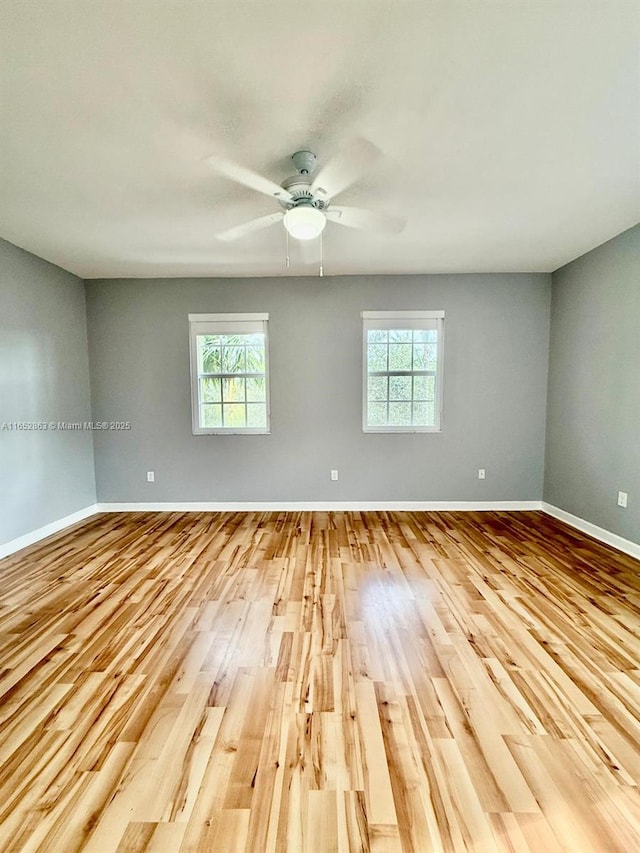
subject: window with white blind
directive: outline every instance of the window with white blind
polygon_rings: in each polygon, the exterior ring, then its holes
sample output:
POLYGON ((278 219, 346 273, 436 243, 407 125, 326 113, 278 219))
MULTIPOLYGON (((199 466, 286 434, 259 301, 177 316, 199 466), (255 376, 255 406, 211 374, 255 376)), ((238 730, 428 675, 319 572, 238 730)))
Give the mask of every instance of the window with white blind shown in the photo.
POLYGON ((193 430, 194 434, 263 434, 269 432, 269 391, 267 326, 269 314, 189 314, 193 430))
POLYGON ((363 431, 368 432, 437 432, 441 430, 444 311, 364 311, 363 316, 363 431))

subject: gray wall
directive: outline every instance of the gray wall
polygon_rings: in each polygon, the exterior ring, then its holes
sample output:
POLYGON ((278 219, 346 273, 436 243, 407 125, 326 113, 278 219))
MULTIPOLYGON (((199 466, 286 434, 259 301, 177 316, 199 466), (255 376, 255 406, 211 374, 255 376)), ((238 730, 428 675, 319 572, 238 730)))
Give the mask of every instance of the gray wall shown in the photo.
MULTIPOLYGON (((0 239, 0 427, 7 422, 90 421, 90 406, 84 285, 80 279, 0 239)), ((92 437, 90 432, 34 431, 12 431, 0 428, 0 544, 6 542, 95 503, 95 494, 92 437)))
POLYGON ((554 273, 553 284, 545 484, 544 500, 577 516, 640 544, 640 226, 636 226, 554 273), (628 509, 619 508, 616 502, 619 489, 629 494, 628 509))
POLYGON ((542 495, 550 292, 549 275, 422 276, 228 280, 219 279, 90 281, 86 285, 94 420, 132 421, 132 431, 94 434, 98 501, 245 501, 540 500, 542 495), (361 309, 417 309, 446 309, 443 434, 364 435, 361 430, 361 309), (191 432, 188 313, 263 311, 270 312, 271 436, 194 436, 191 432), (330 468, 339 468, 340 481, 330 482, 330 468), (146 483, 146 470, 156 471, 156 483, 146 483), (476 479, 479 466, 487 469, 486 481, 476 479))

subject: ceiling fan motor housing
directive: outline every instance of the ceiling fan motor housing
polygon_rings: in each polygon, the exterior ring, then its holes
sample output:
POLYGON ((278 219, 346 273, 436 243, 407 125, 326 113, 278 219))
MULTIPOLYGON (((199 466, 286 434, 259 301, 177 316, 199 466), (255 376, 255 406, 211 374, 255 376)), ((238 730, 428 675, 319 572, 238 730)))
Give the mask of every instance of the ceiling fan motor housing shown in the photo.
POLYGON ((288 210, 299 205, 306 205, 315 207, 316 209, 323 210, 329 206, 329 200, 314 196, 311 190, 312 179, 310 175, 298 174, 288 178, 283 181, 281 186, 290 194, 290 198, 286 198, 278 199, 284 209, 288 210))

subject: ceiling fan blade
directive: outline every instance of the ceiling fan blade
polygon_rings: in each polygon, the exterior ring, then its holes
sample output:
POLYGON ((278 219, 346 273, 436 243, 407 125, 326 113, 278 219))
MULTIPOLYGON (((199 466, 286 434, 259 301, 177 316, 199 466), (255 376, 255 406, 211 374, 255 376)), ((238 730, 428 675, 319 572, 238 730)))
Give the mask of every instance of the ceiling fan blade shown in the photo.
POLYGON ((345 147, 324 167, 320 171, 313 181, 311 188, 311 193, 333 198, 351 185, 360 177, 372 168, 375 163, 383 157, 383 153, 371 142, 363 138, 355 138, 345 147))
POLYGON ((332 207, 326 211, 327 218, 331 221, 344 226, 357 229, 389 234, 399 234, 404 228, 407 222, 403 218, 380 212, 376 212, 354 207, 347 207, 341 206, 336 208, 332 207))
POLYGON ((284 215, 282 211, 251 220, 222 232, 215 235, 217 239, 224 241, 232 241, 243 237, 256 231, 261 230, 274 224, 282 219, 284 215))
POLYGON ((206 158, 205 162, 215 171, 229 179, 268 196, 290 201, 292 197, 288 191, 269 179, 264 177, 253 171, 224 158, 213 155, 206 158))

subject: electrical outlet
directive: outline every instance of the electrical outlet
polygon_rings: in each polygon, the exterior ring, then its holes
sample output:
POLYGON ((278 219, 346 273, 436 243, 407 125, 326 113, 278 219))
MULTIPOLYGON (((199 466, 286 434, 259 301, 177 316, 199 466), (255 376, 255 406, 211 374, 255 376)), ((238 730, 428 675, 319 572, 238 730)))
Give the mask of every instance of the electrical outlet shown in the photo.
POLYGON ((618 491, 617 505, 623 508, 627 508, 628 495, 626 492, 618 491))
POLYGON ((153 471, 147 471, 147 482, 155 482, 155 472, 153 471))
POLYGON ((338 481, 338 470, 336 469, 332 469, 330 473, 331 480, 334 481, 338 481))
POLYGON ((479 470, 478 468, 478 479, 485 479, 485 470, 484 468, 480 468, 479 470))

